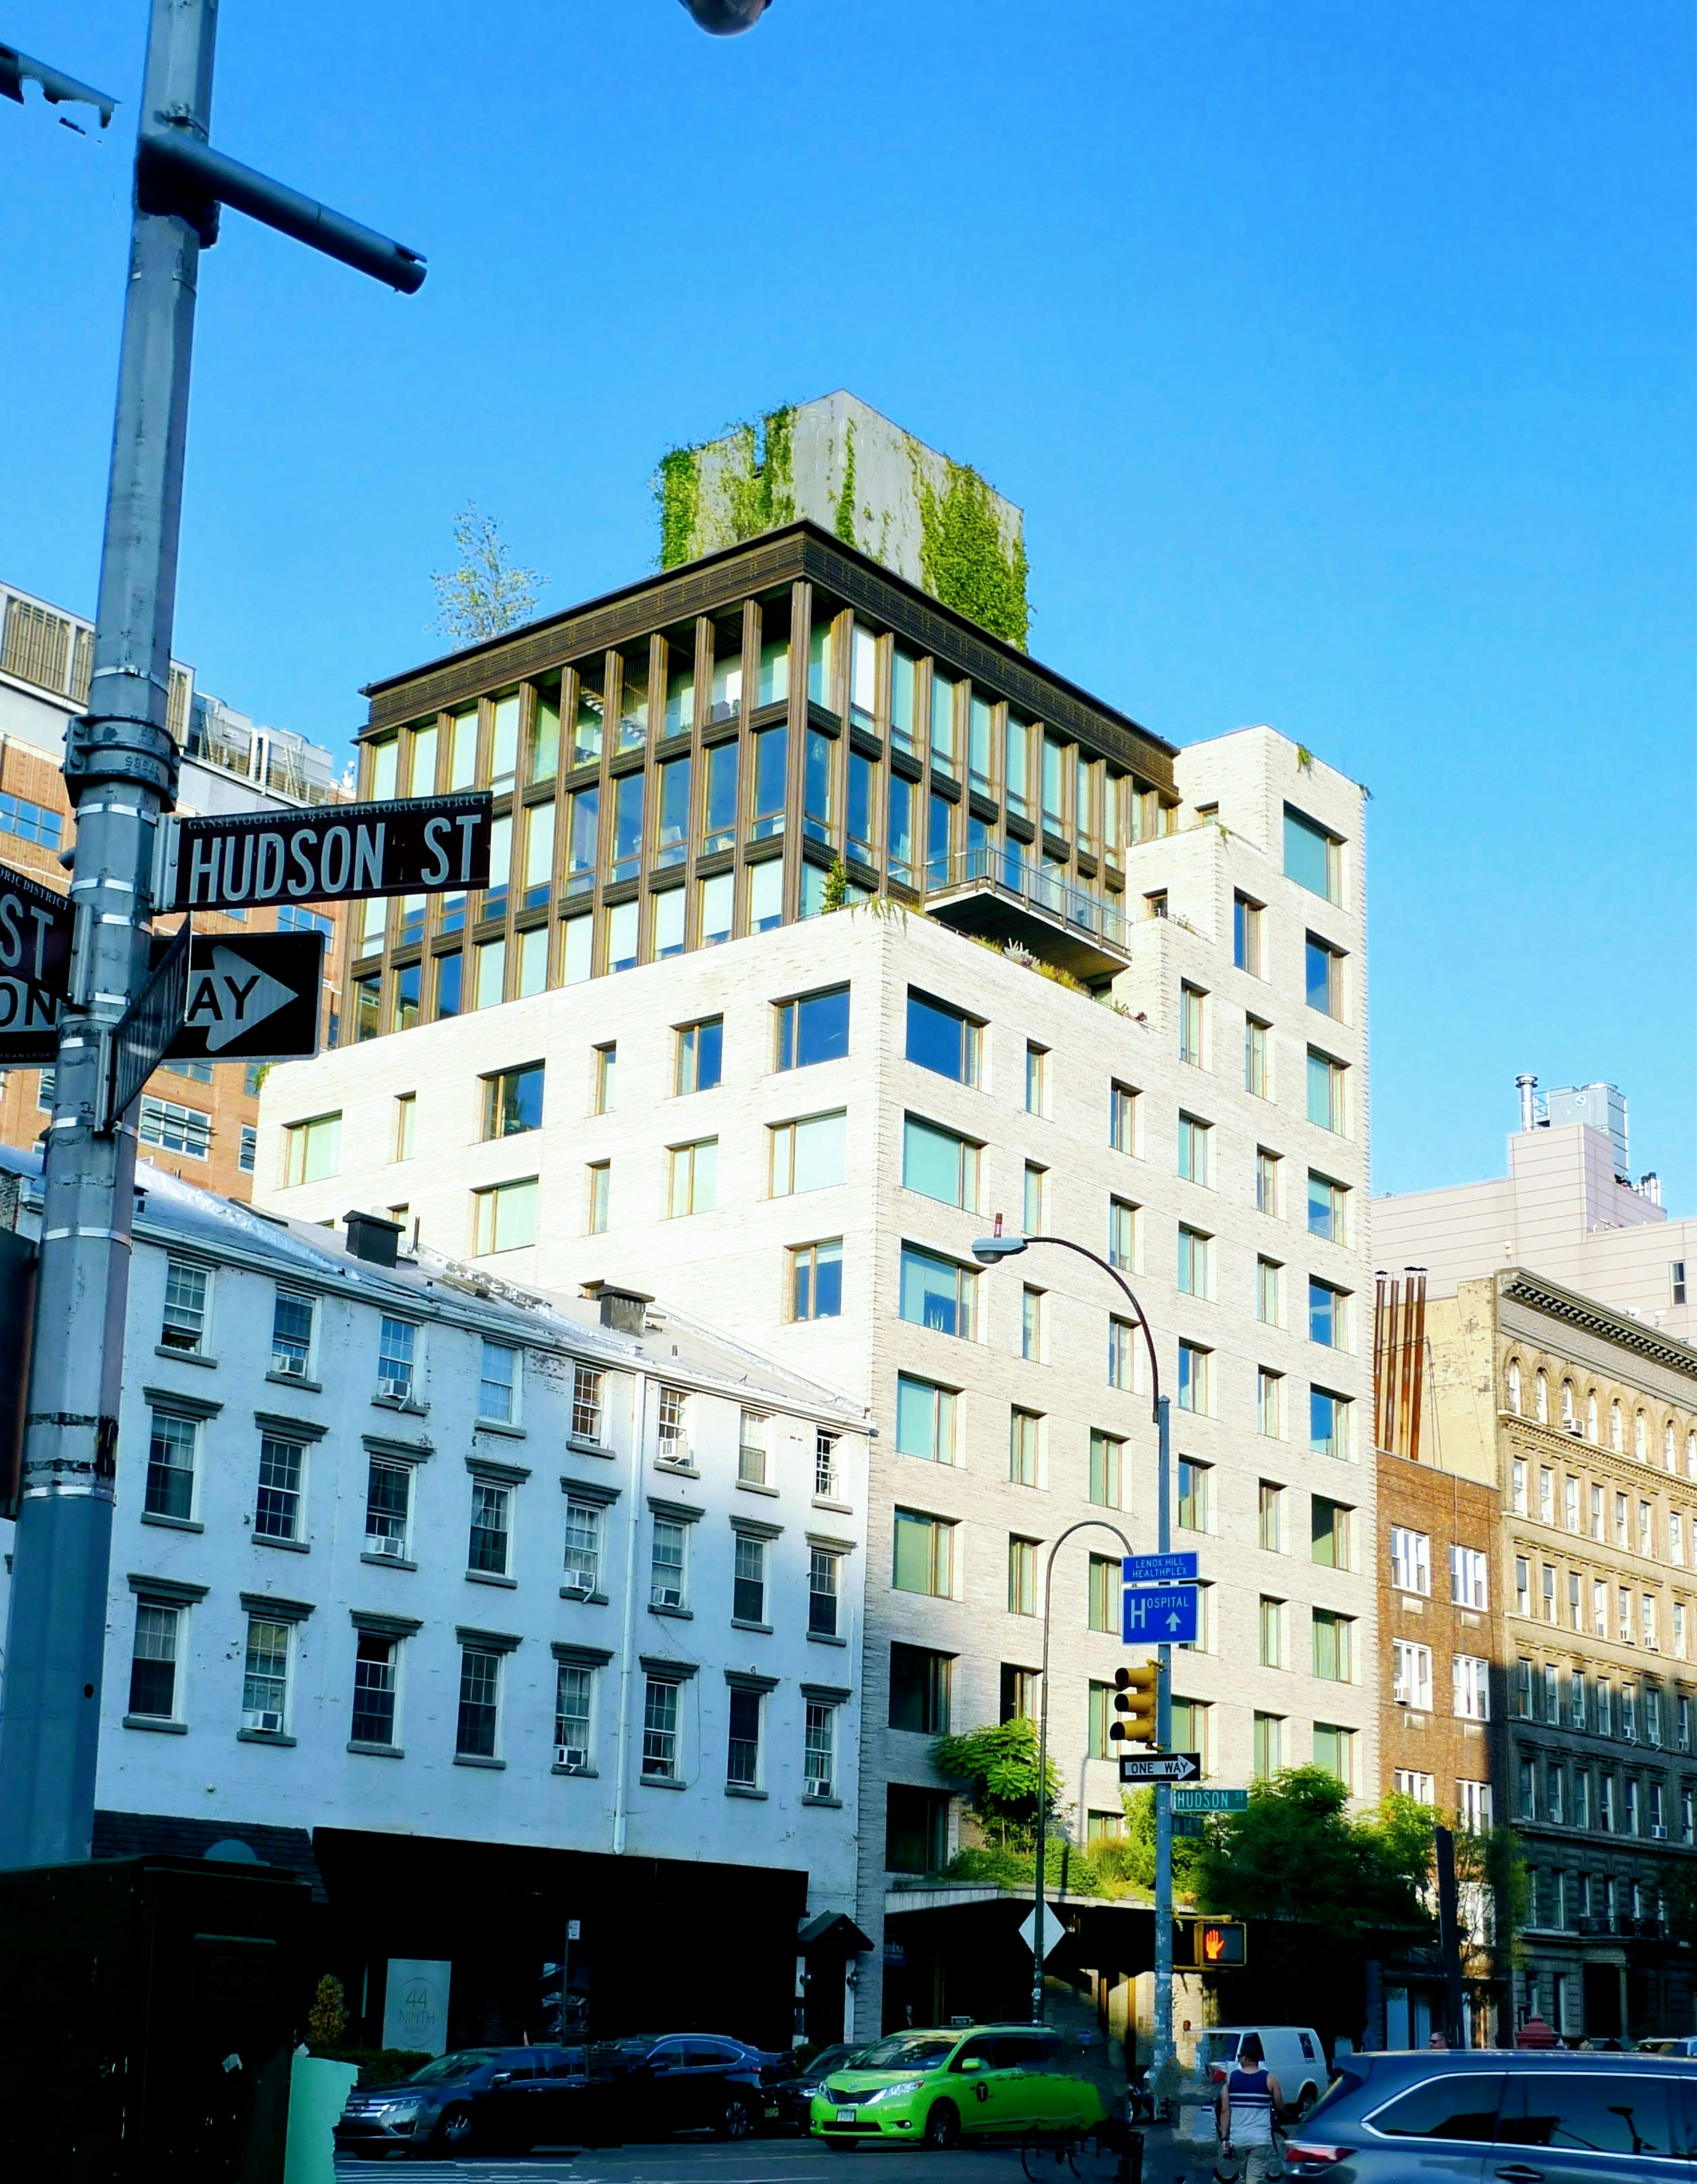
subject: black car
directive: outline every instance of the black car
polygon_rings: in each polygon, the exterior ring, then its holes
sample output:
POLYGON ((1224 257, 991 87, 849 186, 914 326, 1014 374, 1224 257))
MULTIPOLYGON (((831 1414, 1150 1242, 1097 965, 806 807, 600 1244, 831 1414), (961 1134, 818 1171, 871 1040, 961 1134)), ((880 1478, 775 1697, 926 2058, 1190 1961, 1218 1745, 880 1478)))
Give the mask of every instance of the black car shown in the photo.
POLYGON ((627 2139, 647 2139, 685 2131, 710 2129, 732 2140, 744 2138, 779 2118, 778 2080, 790 2064, 790 2056, 774 2054, 726 2036, 689 2033, 633 2037, 595 2046, 589 2053, 590 2076, 606 2087, 613 2114, 627 2139))
POLYGON ((584 2049, 543 2046, 461 2049, 435 2059, 402 2082, 352 2091, 334 2131, 338 2153, 382 2158, 399 2149, 441 2159, 472 2151, 524 2150, 539 2142, 596 2143, 606 2122, 607 2088, 590 2084, 584 2049))
POLYGON ((1690 2184, 1697 2170, 1697 2063, 1661 2056, 1560 2051, 1427 2051, 1340 2058, 1329 2090, 1286 2142, 1286 2173, 1291 2179, 1328 2179, 1331 2184, 1409 2184, 1411 2178, 1442 2178, 1454 2184, 1653 2184, 1660 2178, 1690 2184))
POLYGON ((857 2046, 838 2043, 822 2049, 804 2064, 789 2066, 789 2074, 776 2080, 768 2089, 771 2097, 775 2099, 779 2123, 812 2131, 812 2100, 832 2070, 849 2068, 851 2058, 860 2051, 857 2046))

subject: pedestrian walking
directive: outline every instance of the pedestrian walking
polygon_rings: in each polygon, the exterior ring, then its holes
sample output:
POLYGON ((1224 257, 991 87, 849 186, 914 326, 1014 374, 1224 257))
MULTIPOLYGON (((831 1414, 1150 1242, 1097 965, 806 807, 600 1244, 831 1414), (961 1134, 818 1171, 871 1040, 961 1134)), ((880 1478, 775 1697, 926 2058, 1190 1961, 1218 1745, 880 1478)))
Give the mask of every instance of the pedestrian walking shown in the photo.
POLYGON ((1279 2173, 1279 2160, 1273 2129, 1276 2110, 1284 2105, 1285 2095, 1279 2081, 1266 2070, 1263 2046, 1258 2036, 1252 2031, 1242 2037, 1236 2062, 1220 2089, 1219 2125, 1222 2153, 1228 2157, 1242 2153, 1242 2184, 1266 2184, 1279 2173))

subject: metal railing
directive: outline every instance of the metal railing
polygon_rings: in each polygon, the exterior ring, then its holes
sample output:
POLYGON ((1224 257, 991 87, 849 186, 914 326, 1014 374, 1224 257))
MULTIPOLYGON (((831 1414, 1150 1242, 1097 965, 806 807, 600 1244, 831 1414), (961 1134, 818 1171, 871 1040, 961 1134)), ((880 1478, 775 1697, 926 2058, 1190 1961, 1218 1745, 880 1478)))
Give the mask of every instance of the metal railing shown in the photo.
POLYGON ((1013 850, 985 844, 926 862, 927 890, 933 893, 980 881, 987 882, 1079 932, 1123 953, 1127 950, 1126 922, 1123 912, 1013 850))

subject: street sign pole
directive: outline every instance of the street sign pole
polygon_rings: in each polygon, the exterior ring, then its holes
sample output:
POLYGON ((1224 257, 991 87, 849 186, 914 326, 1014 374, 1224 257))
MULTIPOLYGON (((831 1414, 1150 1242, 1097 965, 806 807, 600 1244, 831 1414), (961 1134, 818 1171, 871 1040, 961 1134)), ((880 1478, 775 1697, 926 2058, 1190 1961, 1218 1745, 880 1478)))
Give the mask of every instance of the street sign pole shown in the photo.
POLYGON ((44 1161, 44 1204, 0 1728, 0 1868, 85 1860, 91 1856, 136 1158, 134 1124, 103 1114, 114 1031, 148 983, 156 844, 162 817, 174 803, 178 765, 167 709, 195 301, 200 251, 215 239, 220 203, 230 203, 410 293, 425 277, 417 257, 213 153, 208 145, 216 0, 153 0, 137 141, 132 227, 88 708, 69 728, 64 772, 76 818, 70 989, 59 1026, 53 1108, 44 1161))
MULTIPOLYGON (((1155 2014, 1153 2064, 1157 2070, 1173 2054, 1172 1831, 1171 1789, 1158 1782, 1154 1790, 1156 1833, 1155 1971, 1155 2014)), ((1163 1394, 1158 1401, 1158 1550, 1164 1557, 1171 1552, 1169 1398, 1163 1394)), ((1158 1656, 1161 1671, 1158 1689, 1158 1749, 1165 1752, 1171 1747, 1170 1645, 1162 1644, 1158 1656)))

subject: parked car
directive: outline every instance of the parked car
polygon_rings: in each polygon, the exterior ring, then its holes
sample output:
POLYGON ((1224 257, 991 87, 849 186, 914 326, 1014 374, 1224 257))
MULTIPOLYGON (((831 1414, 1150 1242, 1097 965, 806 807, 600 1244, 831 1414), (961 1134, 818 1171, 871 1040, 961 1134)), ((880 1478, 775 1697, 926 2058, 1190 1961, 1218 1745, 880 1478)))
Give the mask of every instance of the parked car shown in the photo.
POLYGON ((1278 2080, 1287 2103, 1287 2112, 1301 2117, 1314 2105, 1327 2082, 1329 2075, 1325 2046, 1314 2029, 1276 2025, 1209 2029, 1198 2035, 1196 2052, 1198 2066, 1207 2069, 1214 2084, 1221 2084, 1236 2063, 1242 2040, 1252 2031, 1260 2040, 1269 2074, 1278 2080))
POLYGON ((795 2126, 805 2131, 811 2127, 812 2099, 832 2071, 846 2068, 861 2048, 851 2044, 839 2043, 823 2048, 807 2062, 795 2067, 790 2074, 779 2078, 770 2089, 776 2100, 779 2122, 786 2126, 795 2126))
POLYGON ((1087 2130, 1104 2120, 1104 2108, 1096 2083, 1078 2073, 1079 2053, 1057 2032, 1026 2025, 908 2031, 882 2039, 831 2072, 812 2103, 812 2132, 839 2149, 879 2138, 904 2139, 935 2148, 950 2148, 965 2137, 1005 2137, 1032 2131, 1087 2130))
POLYGON ((790 2054, 768 2052, 728 2036, 691 2033, 634 2037, 597 2045, 589 2051, 590 2074, 607 2087, 611 2114, 626 2138, 654 2138, 684 2131, 711 2129, 730 2139, 745 2138, 762 2125, 779 2120, 777 2081, 793 2064, 790 2054))
POLYGON ((1637 2052, 1667 2056, 1697 2057, 1697 2035, 1650 2036, 1635 2042, 1637 2052))
MULTIPOLYGON (((583 2049, 555 2047, 464 2048, 438 2057, 399 2083, 350 2092, 334 2131, 337 2150, 347 2155, 383 2157, 399 2149, 444 2159, 479 2149, 516 2147, 539 2115, 542 2086, 555 2089, 563 2099, 568 2086, 583 2104, 574 2112, 574 2123, 589 2126, 589 2102, 603 2098, 602 2089, 589 2087, 583 2049)), ((588 2130, 561 2131, 561 2137, 576 2140, 595 2135, 588 2130)))
POLYGON ((1413 2176, 1441 2176, 1453 2184, 1655 2184, 1660 2178, 1689 2184, 1697 2153, 1697 2063, 1656 2056, 1590 2052, 1510 2050, 1359 2054, 1341 2059, 1332 2086, 1286 2145, 1286 2171, 1292 2179, 1326 2178, 1332 2184, 1404 2184, 1413 2176))

